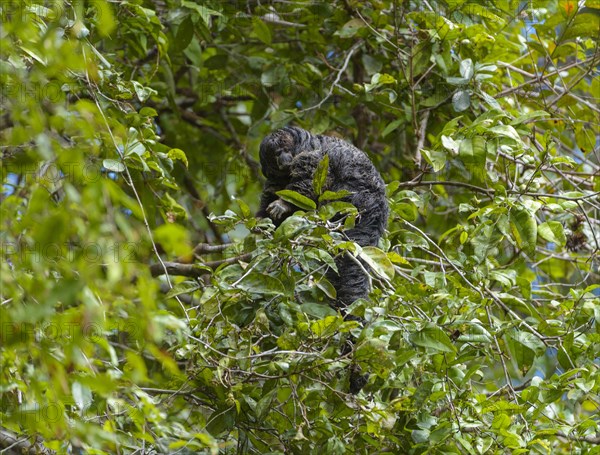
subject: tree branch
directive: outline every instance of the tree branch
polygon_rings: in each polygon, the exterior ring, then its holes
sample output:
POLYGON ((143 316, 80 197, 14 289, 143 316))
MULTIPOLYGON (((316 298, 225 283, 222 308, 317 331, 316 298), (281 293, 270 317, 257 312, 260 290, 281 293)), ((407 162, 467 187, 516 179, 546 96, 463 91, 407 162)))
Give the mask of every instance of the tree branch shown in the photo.
POLYGON ((153 277, 161 276, 165 274, 179 276, 184 276, 194 278, 198 278, 208 273, 204 268, 200 267, 196 264, 187 264, 175 262, 164 262, 164 267, 160 264, 154 264, 150 265, 150 270, 153 277))
POLYGON ((29 454, 34 455, 39 454, 50 455, 56 452, 46 448, 39 442, 32 443, 30 442, 31 436, 27 437, 20 437, 3 428, 0 428, 0 453, 7 455, 14 455, 29 454))
POLYGON ((231 243, 221 244, 217 245, 213 245, 204 243, 200 243, 194 247, 193 252, 194 255, 198 255, 214 253, 221 252, 233 244, 231 243))
POLYGON ((153 277, 157 277, 166 273, 170 275, 191 277, 192 278, 199 278, 207 273, 206 266, 214 270, 221 265, 226 264, 232 264, 241 261, 245 261, 250 259, 253 253, 247 253, 242 255, 217 261, 207 262, 203 264, 190 264, 175 262, 164 262, 164 269, 161 264, 154 264, 150 265, 150 270, 153 277))
POLYGON ((555 434, 559 437, 574 441, 586 442, 590 444, 600 445, 600 436, 576 436, 567 434, 561 431, 559 431, 555 434))
POLYGON ((491 197, 494 195, 494 190, 488 189, 463 182, 451 181, 412 181, 408 182, 404 182, 400 183, 399 188, 410 188, 422 186, 436 186, 434 185, 449 186, 464 187, 476 192, 483 193, 491 197))
MULTIPOLYGON (((537 82, 540 83, 549 78, 571 68, 591 63, 591 67, 595 67, 597 57, 592 57, 583 61, 579 61, 568 64, 554 71, 552 71, 544 75, 530 75, 534 78, 532 80, 525 82, 515 87, 508 88, 500 92, 493 97, 497 99, 505 97, 507 95, 520 90, 529 85, 533 84, 537 82)), ((508 65, 500 62, 498 62, 504 66, 508 65)))
POLYGON ((359 41, 352 46, 348 52, 345 58, 344 62, 342 66, 338 72, 334 81, 330 87, 327 94, 320 102, 313 106, 306 108, 302 110, 298 111, 298 114, 307 112, 311 110, 318 109, 332 96, 334 89, 340 81, 342 75, 348 66, 350 59, 356 50, 362 45, 362 41, 359 41))
POLYGON ((421 170, 422 164, 422 159, 421 150, 423 149, 426 138, 426 132, 428 121, 430 114, 431 110, 425 110, 422 115, 420 125, 418 132, 418 139, 415 156, 415 160, 417 168, 421 170))

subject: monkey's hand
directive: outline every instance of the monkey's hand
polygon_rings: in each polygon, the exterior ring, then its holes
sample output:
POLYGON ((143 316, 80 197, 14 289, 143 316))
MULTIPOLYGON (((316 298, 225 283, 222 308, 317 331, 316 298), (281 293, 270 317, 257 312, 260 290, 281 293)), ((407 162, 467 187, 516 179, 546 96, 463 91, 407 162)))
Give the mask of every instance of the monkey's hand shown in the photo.
POLYGON ((293 206, 286 202, 281 199, 278 199, 269 204, 266 210, 270 217, 274 222, 279 222, 286 218, 293 210, 293 206))

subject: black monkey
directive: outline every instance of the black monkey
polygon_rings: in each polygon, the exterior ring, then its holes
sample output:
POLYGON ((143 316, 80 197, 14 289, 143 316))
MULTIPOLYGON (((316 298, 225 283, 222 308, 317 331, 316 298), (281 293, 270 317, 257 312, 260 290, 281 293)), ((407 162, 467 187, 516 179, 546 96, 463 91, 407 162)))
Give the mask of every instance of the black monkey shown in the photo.
MULTIPOLYGON (((276 196, 276 192, 284 189, 293 190, 317 202, 313 187, 313 179, 317 166, 325 155, 329 155, 329 167, 324 190, 337 191, 346 190, 352 193, 344 199, 357 207, 358 215, 354 227, 344 232, 350 239, 362 246, 375 246, 383 233, 387 222, 389 210, 386 198, 384 181, 365 153, 352 145, 335 137, 316 135, 297 127, 285 127, 267 136, 260 145, 260 160, 263 173, 267 179, 262 196, 258 217, 270 217, 277 226, 298 208, 276 196)), ((336 307, 342 309, 356 300, 367 296, 369 291, 369 281, 362 268, 355 260, 347 255, 336 257, 336 265, 340 274, 330 271, 327 276, 336 289, 337 295, 336 307)))

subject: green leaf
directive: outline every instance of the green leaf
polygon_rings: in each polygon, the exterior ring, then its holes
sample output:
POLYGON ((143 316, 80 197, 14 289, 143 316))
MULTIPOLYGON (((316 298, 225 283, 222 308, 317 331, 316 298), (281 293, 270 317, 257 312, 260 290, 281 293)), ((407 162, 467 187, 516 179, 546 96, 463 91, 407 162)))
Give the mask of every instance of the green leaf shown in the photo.
POLYGON ((465 165, 466 168, 472 172, 483 172, 486 161, 486 149, 485 147, 486 143, 485 138, 476 135, 475 137, 462 139, 459 144, 459 156, 461 160, 465 165))
POLYGON ((335 299, 337 295, 337 292, 334 286, 327 279, 323 278, 318 280, 317 279, 316 286, 320 289, 331 299, 335 299))
POLYGON ((134 80, 132 83, 135 91, 138 98, 141 102, 144 102, 150 98, 150 96, 158 94, 157 93, 157 91, 134 80))
POLYGON ((323 452, 328 454, 335 455, 342 455, 348 452, 346 450, 346 446, 340 438, 336 437, 331 437, 327 439, 327 442, 323 449, 323 452))
POLYGON ((423 429, 419 430, 416 429, 411 431, 411 436, 414 441, 419 444, 427 443, 431 436, 431 432, 427 429, 423 429))
POLYGON ((512 419, 507 414, 500 412, 495 415, 493 420, 492 423, 492 428, 496 430, 507 429, 512 423, 512 419))
POLYGON ((470 107, 471 101, 471 97, 469 91, 465 90, 460 90, 455 92, 452 98, 453 107, 456 112, 460 112, 464 111, 470 107))
POLYGON ((144 107, 140 109, 139 114, 144 117, 152 118, 158 116, 158 114, 156 110, 152 108, 148 107, 144 107))
POLYGON ((349 223, 353 220, 358 216, 358 211, 354 205, 349 202, 341 201, 332 201, 320 207, 319 212, 321 217, 329 220, 340 215, 346 215, 344 223, 348 222, 349 223))
POLYGON ((327 180, 328 173, 329 167, 329 155, 326 153, 317 166, 313 178, 313 187, 314 193, 318 196, 320 196, 327 180))
POLYGON ((516 207, 514 207, 510 212, 510 223, 512 231, 518 246, 530 255, 534 254, 537 241, 537 223, 534 215, 527 209, 516 207))
POLYGON ((112 159, 104 159, 103 162, 103 167, 110 171, 119 173, 124 172, 126 168, 122 162, 112 159))
POLYGON ((495 270, 490 273, 490 278, 502 283, 505 288, 509 288, 515 285, 517 276, 516 275, 516 270, 495 270))
POLYGON ((194 25, 190 15, 188 15, 182 22, 179 26, 175 38, 175 49, 180 52, 184 51, 190 43, 194 35, 194 25))
POLYGON ((470 80, 462 77, 447 77, 446 80, 449 84, 453 85, 462 86, 467 85, 469 81, 470 80))
POLYGON ((414 203, 410 202, 401 202, 399 203, 394 203, 392 207, 395 214, 396 213, 404 219, 410 221, 415 221, 418 217, 418 212, 417 208, 414 203))
POLYGON ((221 16, 221 13, 206 7, 206 6, 198 4, 194 2, 186 0, 182 0, 181 5, 196 12, 202 19, 204 23, 208 26, 210 26, 210 16, 221 16))
POLYGON ((186 154, 180 149, 174 148, 175 149, 170 149, 168 153, 167 154, 168 158, 172 159, 173 160, 179 160, 183 162, 185 165, 187 169, 188 165, 188 162, 186 154))
POLYGON ((473 63, 471 59, 466 59, 460 62, 460 73, 463 78, 467 80, 471 79, 473 76, 474 72, 474 68, 473 63))
POLYGON ((337 315, 337 312, 329 305, 324 303, 306 302, 301 305, 302 311, 307 314, 316 318, 322 319, 323 318, 337 315))
POLYGON ((248 205, 246 202, 238 198, 237 197, 236 201, 241 211, 243 217, 247 218, 251 216, 251 211, 248 205))
MULTIPOLYGON (((286 68, 283 66, 275 66, 265 70, 261 75, 260 79, 262 84, 266 87, 273 87, 286 82, 288 75, 286 68)), ((290 115, 282 111, 276 111, 273 115, 280 115, 287 116, 290 115)))
POLYGON ((165 251, 170 254, 179 257, 191 255, 192 249, 190 242, 190 233, 185 227, 174 223, 168 223, 157 227, 154 231, 154 238, 156 242, 160 244, 165 251))
POLYGON ((264 274, 252 272, 241 280, 237 285, 237 287, 245 291, 257 294, 272 295, 282 295, 286 294, 285 288, 280 280, 272 276, 264 274))
POLYGON ((342 190, 334 192, 333 191, 325 190, 319 197, 319 202, 327 201, 331 201, 343 199, 352 194, 350 191, 346 190, 342 190))
POLYGON ((313 322, 310 326, 311 330, 317 337, 321 337, 325 336, 329 337, 335 334, 336 331, 342 322, 341 318, 334 316, 328 316, 324 318, 313 322))
POLYGON ((388 124, 384 129, 381 134, 381 137, 385 137, 390 133, 395 130, 402 124, 403 124, 405 120, 403 119, 396 119, 388 124))
POLYGON ((257 419, 261 419, 265 418, 270 411, 271 410, 271 406, 276 396, 278 389, 273 387, 270 391, 263 395, 256 405, 256 411, 255 409, 257 419))
POLYGON ((524 373, 528 372, 533 365, 536 355, 542 355, 545 350, 545 346, 541 340, 531 333, 514 329, 508 332, 509 341, 508 345, 511 350, 513 360, 516 362, 520 370, 524 373))
POLYGON ((333 258, 327 251, 321 249, 311 248, 305 252, 305 256, 309 259, 315 260, 316 262, 325 263, 331 268, 337 272, 337 267, 333 258))
POLYGON ((380 85, 393 84, 397 82, 395 78, 391 75, 386 73, 377 73, 372 76, 371 83, 371 85, 380 85))
POLYGON ((538 226, 537 230, 539 235, 543 238, 549 242, 553 242, 560 246, 564 246, 566 242, 566 237, 564 231, 563 225, 559 222, 555 221, 549 221, 543 223, 538 226))
POLYGON ((489 132, 493 133, 500 136, 508 137, 516 141, 521 142, 521 138, 513 126, 509 125, 498 125, 489 129, 489 132))
POLYGON ((362 61, 368 75, 372 75, 373 74, 381 71, 382 67, 382 63, 381 59, 375 57, 365 52, 362 55, 362 61))
POLYGON ((521 115, 510 123, 513 125, 518 125, 526 123, 532 120, 551 116, 548 112, 540 110, 537 110, 521 115))
MULTIPOLYGON (((128 141, 124 152, 126 156, 128 156, 134 154, 140 156, 140 157, 146 152, 146 148, 143 143, 142 143, 136 139, 135 139, 128 141)), ((151 163, 148 160, 147 164, 151 163)))
POLYGON ((359 256, 380 276, 388 280, 392 280, 395 274, 394 266, 387 256, 385 252, 374 246, 367 246, 362 248, 362 251, 359 256))
POLYGON ((268 25, 258 17, 254 16, 252 19, 253 28, 253 32, 256 37, 265 44, 270 45, 272 41, 272 37, 271 32, 268 25))
POLYGON ((422 154, 426 160, 432 167, 434 172, 438 172, 444 168, 446 163, 446 153, 432 150, 422 149, 422 154))
POLYGON ((585 124, 575 124, 575 139, 577 144, 583 153, 587 154, 594 150, 596 142, 596 134, 588 128, 587 128, 585 124))
POLYGON ((215 410, 207 420, 206 430, 213 436, 217 436, 224 432, 234 428, 236 417, 236 409, 234 405, 231 406, 215 410))
MULTIPOLYGON (((192 293, 201 288, 201 286, 198 282, 187 281, 179 283, 169 290, 166 295, 166 298, 172 298, 184 294, 188 294, 192 293)), ((208 267, 198 266, 205 268, 209 273, 213 270, 208 267)))
POLYGON ((342 28, 338 31, 334 33, 342 38, 350 38, 354 36, 361 28, 365 27, 365 23, 360 19, 354 18, 344 24, 342 28))
POLYGON ((97 0, 94 4, 94 8, 96 11, 95 15, 97 19, 97 28, 101 36, 106 37, 110 36, 114 30, 116 26, 115 18, 113 12, 112 5, 108 1, 104 0, 97 0))
POLYGON ((387 343, 383 340, 379 338, 366 338, 357 347, 354 355, 354 359, 359 362, 368 366, 371 371, 384 379, 386 376, 394 366, 393 359, 391 353, 387 348, 387 343))
POLYGON ((426 327, 421 330, 410 335, 411 342, 419 346, 442 352, 454 352, 457 350, 448 336, 438 327, 429 323, 426 327))
POLYGON ((316 210, 316 203, 309 198, 295 191, 289 190, 282 190, 275 193, 285 201, 290 203, 304 210, 316 210))
POLYGON ((419 407, 425 404, 430 398, 433 387, 434 384, 430 381, 424 380, 415 391, 413 395, 413 401, 415 406, 419 407))
POLYGON ((459 152, 459 142, 445 135, 441 135, 441 139, 443 147, 450 151, 456 156, 459 152))
POLYGON ((310 226, 309 222, 303 217, 293 215, 285 219, 282 223, 277 229, 275 233, 275 239, 286 239, 293 238, 297 236, 302 232, 309 228, 310 226))
POLYGON ((502 108, 500 104, 496 99, 485 92, 481 91, 477 92, 485 102, 492 108, 498 110, 502 110, 502 108))
POLYGON ((469 15, 477 15, 487 19, 490 19, 490 23, 496 25, 496 27, 502 27, 507 22, 497 15, 493 13, 491 8, 485 4, 481 4, 474 2, 469 2, 466 6, 469 15))
POLYGON ((576 16, 573 22, 569 25, 562 38, 566 40, 578 37, 583 37, 600 38, 600 17, 598 14, 588 13, 583 13, 576 16))

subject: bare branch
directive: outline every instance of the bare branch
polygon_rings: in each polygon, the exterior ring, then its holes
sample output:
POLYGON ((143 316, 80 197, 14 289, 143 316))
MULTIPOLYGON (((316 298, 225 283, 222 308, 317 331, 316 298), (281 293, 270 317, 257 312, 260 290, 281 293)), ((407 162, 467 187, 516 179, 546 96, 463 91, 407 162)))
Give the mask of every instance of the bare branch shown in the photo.
POLYGON ((253 253, 249 253, 231 258, 216 261, 208 262, 204 264, 190 264, 175 262, 164 262, 164 269, 161 264, 154 264, 150 265, 150 270, 153 277, 156 277, 167 273, 171 275, 198 278, 208 273, 205 267, 208 267, 214 270, 219 266, 225 264, 232 264, 241 261, 245 261, 250 259, 253 253))
MULTIPOLYGON (((578 61, 565 65, 562 67, 543 75, 532 75, 532 80, 523 83, 515 87, 508 88, 500 92, 493 97, 497 99, 505 97, 507 95, 520 90, 529 85, 542 82, 551 77, 571 68, 581 66, 590 63, 590 67, 594 67, 597 63, 598 57, 592 57, 583 61, 578 61)), ((503 64, 504 67, 508 64, 503 64)), ((501 64, 503 62, 498 62, 501 64)))
POLYGON ((555 434, 560 437, 574 441, 586 442, 591 444, 600 445, 600 436, 578 436, 567 434, 561 431, 559 431, 555 434))
POLYGON ((3 428, 0 428, 0 453, 8 455, 27 454, 42 454, 47 455, 54 454, 55 452, 44 447, 41 443, 37 442, 34 443, 30 442, 31 437, 20 437, 3 428))
POLYGON ((426 137, 426 133, 428 121, 430 114, 431 110, 425 110, 422 115, 420 125, 418 132, 418 139, 415 156, 415 160, 417 168, 421 169, 422 163, 422 159, 421 150, 423 149, 426 137))
POLYGON ((338 72, 336 77, 327 94, 320 102, 313 106, 306 108, 297 112, 300 114, 316 109, 320 108, 332 95, 335 88, 340 81, 342 75, 347 68, 349 63, 350 59, 356 50, 362 45, 362 41, 359 41, 352 46, 348 52, 345 58, 343 65, 338 72))

